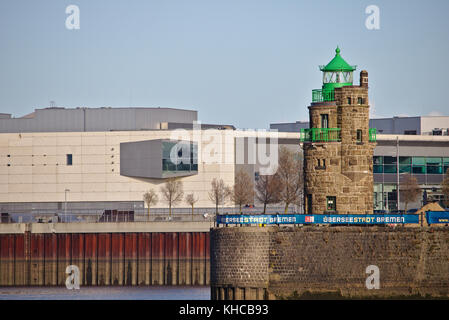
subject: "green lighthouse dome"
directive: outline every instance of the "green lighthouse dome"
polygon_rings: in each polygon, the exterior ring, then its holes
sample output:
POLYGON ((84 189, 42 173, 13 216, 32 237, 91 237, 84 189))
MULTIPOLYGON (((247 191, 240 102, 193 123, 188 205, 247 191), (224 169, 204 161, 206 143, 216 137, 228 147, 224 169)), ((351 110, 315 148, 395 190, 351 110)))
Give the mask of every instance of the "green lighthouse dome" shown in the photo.
POLYGON ((337 45, 335 57, 326 65, 319 67, 323 74, 323 79, 322 90, 313 90, 313 102, 322 101, 334 101, 334 89, 339 87, 348 86, 353 84, 353 73, 356 69, 356 67, 349 64, 344 60, 340 54, 340 49, 337 45))
POLYGON ((324 72, 341 71, 351 72, 355 70, 357 66, 353 66, 349 65, 341 56, 340 53, 341 49, 337 46, 336 51, 335 49, 336 54, 334 58, 325 66, 320 66, 320 70, 324 72))

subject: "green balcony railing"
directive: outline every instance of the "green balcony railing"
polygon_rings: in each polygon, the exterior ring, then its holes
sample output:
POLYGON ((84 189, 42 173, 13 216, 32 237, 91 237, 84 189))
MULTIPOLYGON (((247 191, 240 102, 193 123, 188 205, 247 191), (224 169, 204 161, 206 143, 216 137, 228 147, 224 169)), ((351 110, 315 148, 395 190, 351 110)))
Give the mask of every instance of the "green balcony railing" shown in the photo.
POLYGON ((312 91, 312 102, 335 101, 333 100, 335 100, 334 91, 335 90, 329 90, 315 89, 313 90, 312 91))
POLYGON ((369 131, 369 141, 372 142, 376 142, 377 136, 376 138, 377 133, 377 129, 375 128, 370 128, 369 131))
POLYGON ((300 141, 303 142, 337 142, 341 141, 341 134, 340 136, 341 128, 312 128, 310 129, 300 129, 300 141))
MULTIPOLYGON (((300 129, 300 142, 341 142, 341 128, 312 128, 310 129, 300 129)), ((373 128, 369 128, 369 142, 376 142, 377 129, 373 128)))

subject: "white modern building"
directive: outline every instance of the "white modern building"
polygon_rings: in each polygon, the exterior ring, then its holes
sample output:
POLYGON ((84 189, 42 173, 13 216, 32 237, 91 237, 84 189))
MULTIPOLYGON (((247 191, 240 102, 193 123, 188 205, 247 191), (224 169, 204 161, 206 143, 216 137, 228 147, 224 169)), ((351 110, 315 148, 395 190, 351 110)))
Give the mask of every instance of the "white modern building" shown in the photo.
MULTIPOLYGON (((198 199, 196 208, 215 208, 209 197, 210 185, 213 178, 222 179, 229 186, 233 186, 236 170, 243 169, 255 176, 262 170, 258 164, 257 153, 261 144, 268 136, 268 143, 275 141, 299 150, 299 133, 282 133, 274 135, 269 132, 235 130, 231 125, 196 125, 197 111, 162 108, 79 108, 75 109, 49 108, 36 110, 33 114, 20 118, 16 118, 3 114, 0 120, 0 211, 6 213, 60 212, 66 210, 70 211, 135 210, 144 209, 143 194, 152 188, 159 193, 159 202, 154 208, 168 208, 159 189, 171 177, 179 177, 183 183, 184 194, 193 193, 198 199)), ((177 207, 189 208, 188 203, 182 202, 177 207)))

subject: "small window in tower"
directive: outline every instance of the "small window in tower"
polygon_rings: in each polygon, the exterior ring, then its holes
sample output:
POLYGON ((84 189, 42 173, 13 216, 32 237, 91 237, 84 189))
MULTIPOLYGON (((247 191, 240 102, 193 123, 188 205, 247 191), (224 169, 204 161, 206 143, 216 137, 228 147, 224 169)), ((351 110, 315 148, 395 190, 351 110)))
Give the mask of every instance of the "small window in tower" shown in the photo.
POLYGON ((321 128, 329 128, 329 118, 328 114, 321 114, 321 128))
POLYGON ((361 105, 363 104, 363 98, 362 97, 358 97, 358 104, 361 105))
POLYGON ((72 154, 67 154, 66 157, 66 163, 69 167, 70 166, 73 164, 72 159, 72 157, 73 159, 72 154))
POLYGON ((350 105, 351 105, 351 97, 347 97, 347 104, 350 105))
POLYGON ((317 166, 314 168, 317 170, 325 170, 326 168, 326 163, 325 159, 317 159, 317 166))
POLYGON ((326 199, 326 210, 329 211, 336 211, 336 197, 334 196, 327 196, 326 199))
POLYGON ((363 130, 359 129, 357 131, 357 141, 358 143, 362 142, 362 131, 363 130))

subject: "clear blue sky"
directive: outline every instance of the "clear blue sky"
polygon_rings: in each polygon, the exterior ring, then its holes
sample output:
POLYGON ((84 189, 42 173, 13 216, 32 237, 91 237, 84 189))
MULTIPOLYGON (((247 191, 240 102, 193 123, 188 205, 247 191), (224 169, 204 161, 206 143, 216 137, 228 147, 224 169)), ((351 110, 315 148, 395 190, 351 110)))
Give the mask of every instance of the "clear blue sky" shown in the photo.
POLYGON ((371 102, 374 116, 448 114, 449 44, 449 1, 395 0, 340 0, 336 1, 266 0, 70 0, 27 0, 1 0, 0 5, 0 112, 20 116, 49 105, 49 101, 54 100, 58 106, 72 107, 131 106, 169 107, 197 109, 202 123, 230 123, 242 128, 268 128, 269 123, 307 120, 312 88, 321 88, 321 73, 317 66, 333 59, 335 47, 340 46, 342 55, 348 63, 358 65, 355 80, 358 84, 358 72, 363 68, 369 72, 371 102), (80 10, 80 30, 67 30, 65 8, 71 4, 78 5, 80 10), (377 5, 380 10, 380 30, 368 30, 365 26, 367 5, 377 5))

